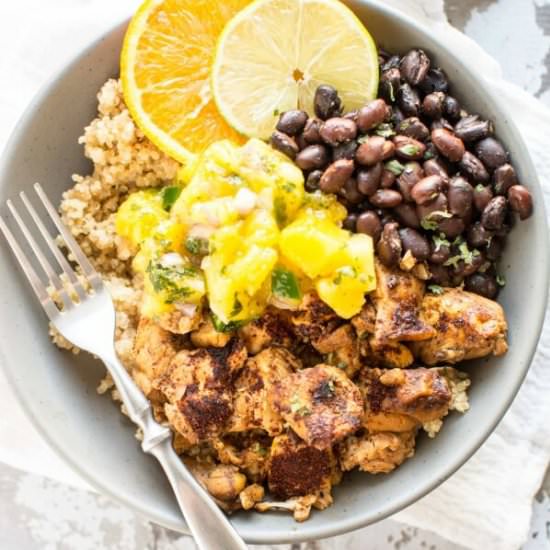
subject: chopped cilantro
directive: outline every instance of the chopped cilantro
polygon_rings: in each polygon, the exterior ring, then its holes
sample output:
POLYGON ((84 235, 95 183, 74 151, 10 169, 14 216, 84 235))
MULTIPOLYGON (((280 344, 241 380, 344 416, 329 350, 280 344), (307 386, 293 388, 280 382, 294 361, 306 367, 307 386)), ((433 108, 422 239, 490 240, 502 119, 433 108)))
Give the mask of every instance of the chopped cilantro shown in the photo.
POLYGON ((151 261, 148 265, 146 271, 153 288, 156 293, 162 293, 166 304, 171 304, 193 295, 193 291, 185 284, 188 278, 197 276, 196 270, 192 268, 179 266, 166 267, 159 263, 151 261))
POLYGON ((187 251, 194 255, 207 255, 209 250, 209 242, 207 239, 196 237, 188 237, 185 241, 185 247, 187 251))
POLYGON ((276 296, 289 299, 299 299, 301 295, 299 284, 295 276, 292 272, 280 267, 276 267, 272 273, 272 293, 276 296))
POLYGON ((220 332, 225 333, 233 332, 237 330, 247 322, 245 321, 232 321, 228 323, 225 323, 218 318, 212 311, 211 316, 212 322, 216 331, 220 332))
POLYGON ((285 224, 287 220, 286 205, 284 201, 281 197, 276 197, 274 200, 274 207, 275 215, 278 225, 281 226, 285 224))
POLYGON ((427 149, 423 157, 423 160, 429 160, 434 158, 435 157, 435 153, 432 150, 428 149, 427 149))
POLYGON ((233 308, 231 312, 230 316, 233 317, 237 315, 241 312, 243 308, 242 304, 239 300, 237 295, 235 293, 233 308))
POLYGON ((172 207, 177 200, 182 190, 182 188, 178 186, 169 186, 161 189, 162 206, 166 211, 170 211, 172 207))
POLYGON ((407 144, 400 147, 399 150, 402 154, 413 157, 414 156, 419 155, 417 154, 421 151, 419 147, 413 144, 407 144))
POLYGON ((385 169, 391 172, 397 176, 401 175, 401 173, 405 170, 405 166, 399 162, 399 161, 395 159, 385 163, 385 169))
POLYGON ((475 249, 470 251, 466 242, 462 242, 459 246, 460 255, 466 264, 471 265, 474 258, 480 255, 479 251, 475 249))
POLYGON ((436 221, 428 219, 428 217, 424 217, 421 221, 421 227, 426 230, 429 231, 433 231, 437 230, 438 226, 438 224, 436 221))
POLYGON ((441 286, 437 285, 433 284, 435 285, 430 285, 428 286, 428 290, 432 293, 436 295, 440 295, 443 293, 443 289, 441 286))
POLYGON ((305 405, 301 402, 298 393, 294 393, 290 401, 290 409, 292 413, 295 413, 300 416, 306 416, 311 414, 311 410, 305 405))
POLYGON ((273 112, 273 116, 279 116, 280 114, 280 112, 278 108, 275 108, 273 112))
POLYGON ((504 276, 502 275, 497 275, 496 280, 496 281, 499 286, 504 287, 506 284, 506 280, 504 276))
POLYGON ((450 242, 446 239, 444 234, 442 233, 438 235, 433 235, 432 238, 435 245, 435 252, 440 251, 441 247, 445 246, 450 247, 450 242))
POLYGON ((439 211, 434 211, 425 216, 421 221, 421 226, 426 230, 430 230, 435 231, 438 227, 438 221, 433 218, 439 217, 442 218, 451 218, 452 214, 446 211, 438 210, 439 211))
POLYGON ((377 126, 375 131, 376 135, 386 138, 386 139, 391 137, 395 135, 395 132, 392 125, 388 123, 382 123, 377 126))

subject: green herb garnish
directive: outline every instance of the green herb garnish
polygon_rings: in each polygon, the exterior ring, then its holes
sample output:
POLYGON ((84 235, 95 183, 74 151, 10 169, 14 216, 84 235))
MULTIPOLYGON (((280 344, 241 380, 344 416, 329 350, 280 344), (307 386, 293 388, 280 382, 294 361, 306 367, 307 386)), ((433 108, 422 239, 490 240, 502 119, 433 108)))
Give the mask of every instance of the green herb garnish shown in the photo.
POLYGON ((187 251, 194 255, 199 255, 203 256, 208 254, 209 250, 209 242, 207 239, 196 237, 188 237, 185 241, 185 247, 187 251))
POLYGON ((418 146, 411 144, 407 144, 402 146, 397 150, 403 154, 411 157, 416 156, 420 152, 420 148, 418 146))
POLYGON ((193 290, 186 286, 187 279, 191 277, 197 277, 197 272, 194 268, 178 266, 172 267, 164 267, 161 263, 151 261, 148 265, 146 271, 155 292, 163 294, 165 304, 171 304, 182 300, 193 294, 193 290))
POLYGON ((161 189, 162 206, 166 211, 170 211, 173 205, 174 205, 182 191, 182 188, 178 186, 169 186, 161 189))
POLYGON ((444 291, 442 287, 434 284, 435 285, 430 285, 428 286, 428 290, 432 293, 436 295, 441 295, 444 291))
POLYGON ((242 311, 243 307, 236 294, 235 294, 233 307, 231 313, 230 312, 230 317, 234 317, 237 315, 242 311))
POLYGON ((506 284, 506 280, 504 276, 502 275, 497 275, 496 280, 496 281, 499 286, 504 287, 506 284))
POLYGON ((218 318, 212 311, 210 314, 213 325, 216 331, 224 333, 234 332, 244 325, 247 322, 243 320, 241 321, 230 321, 229 323, 225 323, 218 318))
POLYGON ((387 139, 395 135, 395 132, 392 125, 388 123, 382 123, 377 126, 375 132, 376 135, 383 137, 387 139))
POLYGON ((395 159, 385 163, 385 169, 391 172, 397 176, 401 175, 401 173, 405 170, 405 166, 399 162, 399 161, 395 159))
POLYGON ((301 294, 299 284, 295 276, 292 272, 280 267, 276 267, 272 273, 272 293, 276 296, 283 298, 296 300, 300 298, 301 294))
POLYGON ((274 210, 276 219, 279 226, 283 226, 287 220, 287 216, 286 205, 284 201, 281 197, 275 197, 274 202, 274 210))

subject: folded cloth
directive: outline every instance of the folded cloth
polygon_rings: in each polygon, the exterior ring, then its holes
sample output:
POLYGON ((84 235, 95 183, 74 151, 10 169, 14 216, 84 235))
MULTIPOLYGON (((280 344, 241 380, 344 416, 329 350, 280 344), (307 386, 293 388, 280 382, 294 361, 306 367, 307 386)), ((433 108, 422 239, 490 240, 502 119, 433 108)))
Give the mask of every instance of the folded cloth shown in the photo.
MULTIPOLYGON (((517 550, 527 538, 533 499, 539 487, 550 457, 550 401, 546 397, 550 389, 550 369, 544 367, 550 363, 550 320, 548 316, 537 353, 528 376, 514 403, 497 429, 477 453, 450 479, 423 499, 393 517, 397 520, 432 531, 452 541, 472 549, 517 550)), ((75 50, 115 22, 130 14, 139 2, 135 0, 58 0, 55 5, 34 0, 0 3, 0 21, 22 21, 26 25, 5 25, 0 37, 0 51, 10 53, 0 59, 1 74, 12 76, 0 91, 0 145, 4 142, 16 118, 36 88, 53 68, 63 61, 67 50, 75 50)), ((487 85, 497 89, 527 143, 545 189, 546 211, 550 213, 550 150, 547 146, 547 137, 550 133, 550 112, 531 96, 517 87, 502 80, 499 65, 476 44, 447 23, 441 0, 385 0, 390 4, 428 25, 432 34, 440 36, 473 67, 487 78, 487 85)), ((82 487, 87 486, 51 453, 22 414, 5 381, 0 378, 0 461, 82 487)), ((365 539, 362 531, 321 543, 322 548, 363 548, 365 539)))

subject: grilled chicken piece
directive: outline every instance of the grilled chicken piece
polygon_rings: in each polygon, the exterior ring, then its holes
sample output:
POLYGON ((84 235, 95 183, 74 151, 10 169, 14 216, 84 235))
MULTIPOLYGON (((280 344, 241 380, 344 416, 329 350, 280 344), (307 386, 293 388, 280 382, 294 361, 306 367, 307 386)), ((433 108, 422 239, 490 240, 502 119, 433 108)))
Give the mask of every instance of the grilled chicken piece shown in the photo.
POLYGON ((248 323, 240 329, 239 334, 243 340, 250 355, 256 354, 266 347, 276 345, 288 348, 291 347, 293 340, 293 335, 291 327, 288 321, 282 313, 274 308, 268 308, 261 317, 248 323))
POLYGON ((188 314, 176 309, 170 312, 161 314, 157 320, 158 324, 164 329, 175 334, 186 334, 198 328, 202 320, 201 309, 197 307, 194 313, 188 314))
POLYGON ((374 342, 376 346, 381 346, 390 341, 414 341, 425 340, 434 336, 436 331, 419 318, 420 308, 424 292, 424 283, 411 274, 395 269, 390 269, 384 266, 380 262, 376 262, 377 286, 373 296, 374 303, 376 310, 376 318, 374 336, 374 342))
POLYGON ((363 413, 363 401, 359 390, 340 368, 322 364, 315 367, 301 370, 283 379, 273 386, 273 391, 268 393, 268 399, 275 410, 279 412, 283 419, 307 444, 320 449, 328 448, 354 431, 360 426, 363 413))
POLYGON ((306 342, 317 340, 327 333, 332 331, 339 323, 339 319, 335 312, 326 304, 320 299, 316 293, 312 291, 304 295, 300 304, 297 310, 291 313, 290 317, 294 332, 300 339, 306 342))
POLYGON ((382 432, 378 433, 367 433, 361 436, 349 436, 338 448, 341 470, 348 471, 357 467, 362 471, 374 474, 381 473, 389 473, 406 460, 414 455, 415 437, 415 431, 406 431, 401 433, 382 432))
POLYGON ((367 338, 370 335, 374 334, 375 330, 376 316, 376 309, 369 295, 367 296, 365 304, 359 314, 351 319, 351 323, 355 329, 357 336, 361 339, 367 338))
POLYGON ((202 348, 190 351, 186 350, 178 352, 172 360, 166 372, 154 381, 153 386, 161 391, 169 402, 165 407, 165 414, 175 430, 182 434, 191 445, 218 436, 224 429, 232 413, 232 380, 245 363, 247 355, 246 349, 240 340, 232 340, 225 348, 202 348))
POLYGON ((348 377, 352 378, 357 371, 361 368, 359 345, 355 332, 350 324, 346 324, 339 327, 332 332, 324 334, 318 339, 312 342, 313 347, 320 353, 328 356, 325 361, 329 364, 336 366, 344 371, 348 377))
POLYGON ((447 289, 440 295, 426 295, 422 303, 421 319, 435 329, 435 336, 427 341, 414 344, 413 351, 418 358, 427 365, 434 365, 440 363, 448 363, 452 364, 465 360, 477 358, 492 354, 497 356, 505 353, 508 347, 506 339, 507 325, 503 309, 498 303, 473 293, 454 288, 447 289))
POLYGON ((322 450, 308 445, 291 432, 274 438, 271 449, 268 473, 268 485, 271 492, 276 498, 285 500, 293 497, 318 494, 323 491, 330 493, 334 466, 334 457, 330 448, 322 450))
POLYGON ((300 361, 291 353, 283 348, 272 347, 264 350, 258 354, 248 359, 235 382, 233 413, 227 427, 228 432, 243 432, 253 429, 262 429, 272 436, 282 432, 283 425, 281 416, 272 406, 267 397, 273 390, 274 384, 290 375, 301 366, 300 361))
POLYGON ((448 412, 451 401, 451 392, 446 378, 439 373, 437 369, 416 368, 404 370, 400 369, 383 370, 379 369, 364 369, 361 373, 359 384, 365 400, 365 414, 363 420, 363 426, 370 432, 405 432, 413 430, 423 424, 438 420, 445 416, 448 412))
POLYGON ((196 330, 192 331, 190 337, 193 344, 198 347, 225 347, 232 337, 232 334, 221 332, 215 329, 210 316, 206 316, 202 321, 200 325, 196 330))
POLYGON ((152 386, 153 380, 164 373, 168 368, 171 361, 178 351, 179 348, 178 337, 162 328, 152 320, 142 317, 139 322, 134 343, 133 351, 135 368, 132 374, 136 382, 143 392, 150 398, 155 391, 152 386))

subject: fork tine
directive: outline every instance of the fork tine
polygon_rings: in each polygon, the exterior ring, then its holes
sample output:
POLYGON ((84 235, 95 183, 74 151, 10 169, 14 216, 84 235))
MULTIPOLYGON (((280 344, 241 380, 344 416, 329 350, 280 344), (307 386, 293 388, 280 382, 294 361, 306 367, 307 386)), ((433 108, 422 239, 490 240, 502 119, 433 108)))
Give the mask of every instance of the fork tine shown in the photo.
POLYGON ((52 238, 49 232, 38 215, 36 211, 24 192, 20 192, 20 196, 31 217, 39 230, 46 243, 73 287, 81 300, 85 300, 87 296, 85 291, 82 285, 78 279, 74 271, 65 258, 61 251, 52 238))
POLYGON ((0 229, 3 234, 27 279, 50 320, 53 322, 59 317, 59 310, 47 292, 44 285, 14 237, 2 218, 0 216, 0 229))
POLYGON ((35 183, 34 188, 42 203, 46 209, 49 215, 70 251, 82 269, 83 273, 87 278, 93 288, 98 291, 102 289, 103 285, 102 280, 85 255, 78 244, 73 237, 70 232, 61 220, 56 210, 47 197, 39 183, 35 183))
POLYGON ((72 300, 65 289, 61 280, 48 261, 18 213, 11 200, 7 200, 7 205, 16 222, 39 262, 50 282, 55 288, 62 300, 65 310, 69 310, 73 305, 72 300))

